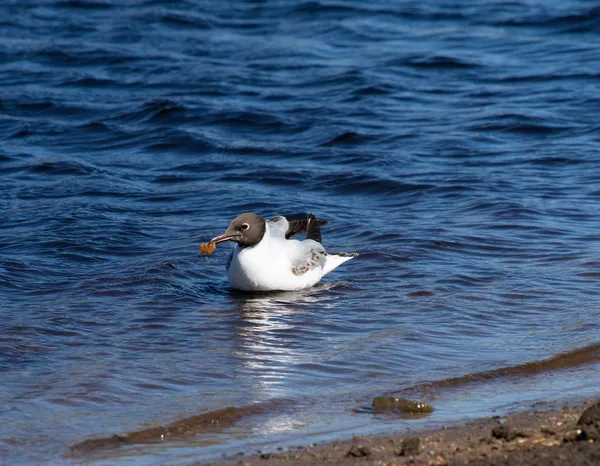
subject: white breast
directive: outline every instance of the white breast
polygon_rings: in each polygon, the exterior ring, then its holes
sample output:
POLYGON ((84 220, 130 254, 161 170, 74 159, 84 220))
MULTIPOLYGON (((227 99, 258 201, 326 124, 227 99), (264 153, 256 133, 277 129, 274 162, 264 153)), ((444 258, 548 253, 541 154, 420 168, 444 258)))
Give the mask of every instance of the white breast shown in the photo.
POLYGON ((322 276, 322 269, 320 265, 302 274, 297 275, 292 272, 294 259, 300 254, 304 254, 311 249, 302 242, 294 240, 288 240, 270 235, 268 229, 260 243, 252 247, 241 248, 236 244, 230 266, 228 270, 228 278, 231 286, 236 289, 251 291, 261 291, 276 290, 289 291, 303 289, 318 283, 322 276))

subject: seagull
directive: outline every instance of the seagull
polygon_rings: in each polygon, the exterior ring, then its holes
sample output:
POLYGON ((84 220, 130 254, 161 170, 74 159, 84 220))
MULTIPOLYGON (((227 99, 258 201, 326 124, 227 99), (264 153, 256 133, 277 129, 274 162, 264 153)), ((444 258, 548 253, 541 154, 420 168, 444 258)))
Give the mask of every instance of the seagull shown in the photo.
POLYGON ((244 213, 235 218, 223 234, 212 239, 210 243, 216 244, 230 240, 236 243, 227 263, 227 277, 232 288, 247 291, 295 291, 311 287, 317 284, 322 277, 358 254, 340 253, 327 253, 323 247, 320 227, 330 222, 318 218, 314 214, 309 213, 279 216, 267 220, 253 213, 244 213), (306 233, 306 239, 302 241, 290 238, 300 233, 306 233))

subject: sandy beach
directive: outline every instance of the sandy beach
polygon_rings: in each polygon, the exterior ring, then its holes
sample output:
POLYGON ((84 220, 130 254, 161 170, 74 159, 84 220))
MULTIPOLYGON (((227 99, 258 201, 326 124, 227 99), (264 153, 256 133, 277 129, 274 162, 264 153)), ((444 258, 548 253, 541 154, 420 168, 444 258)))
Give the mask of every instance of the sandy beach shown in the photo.
POLYGON ((473 421, 460 425, 412 434, 369 437, 354 437, 350 439, 321 445, 314 444, 272 451, 261 451, 247 457, 239 453, 228 456, 217 462, 221 466, 237 465, 252 466, 337 464, 350 465, 375 464, 380 465, 539 465, 600 465, 600 401, 590 400, 580 404, 551 409, 548 404, 534 405, 528 410, 506 417, 496 416, 473 421))

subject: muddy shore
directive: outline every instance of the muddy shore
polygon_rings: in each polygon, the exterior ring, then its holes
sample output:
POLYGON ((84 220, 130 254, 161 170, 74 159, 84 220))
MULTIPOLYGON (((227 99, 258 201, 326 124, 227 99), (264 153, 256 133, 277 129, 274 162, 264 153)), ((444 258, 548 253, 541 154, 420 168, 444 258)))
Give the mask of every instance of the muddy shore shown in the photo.
POLYGON ((579 405, 544 411, 544 409, 534 405, 529 411, 504 417, 496 416, 469 422, 463 425, 410 434, 370 437, 354 437, 345 441, 258 452, 251 455, 233 454, 210 464, 245 466, 310 465, 325 464, 360 465, 372 464, 383 465, 546 465, 600 465, 600 402, 593 400, 579 405))

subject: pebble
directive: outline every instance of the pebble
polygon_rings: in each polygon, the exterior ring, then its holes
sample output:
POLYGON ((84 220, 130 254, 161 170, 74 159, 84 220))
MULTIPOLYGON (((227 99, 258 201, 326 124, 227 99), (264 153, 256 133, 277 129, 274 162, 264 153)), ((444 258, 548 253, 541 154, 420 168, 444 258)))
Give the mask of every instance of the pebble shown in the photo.
POLYGON ((420 438, 416 437, 412 437, 414 438, 405 439, 402 443, 401 449, 398 456, 417 456, 420 452, 420 438))
POLYGON ((371 451, 368 447, 360 445, 353 445, 350 449, 346 455, 348 457, 366 457, 371 455, 371 451))

